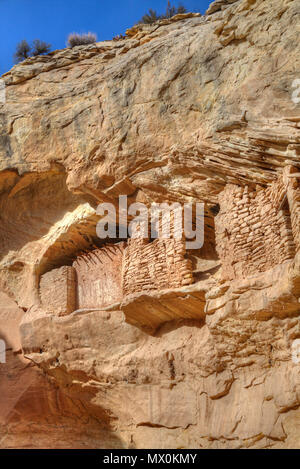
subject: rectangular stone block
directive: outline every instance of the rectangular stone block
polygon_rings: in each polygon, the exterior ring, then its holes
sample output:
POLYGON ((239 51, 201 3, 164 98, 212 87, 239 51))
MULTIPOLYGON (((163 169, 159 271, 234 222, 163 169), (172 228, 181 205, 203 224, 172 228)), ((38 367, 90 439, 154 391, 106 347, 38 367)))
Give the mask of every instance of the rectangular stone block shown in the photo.
POLYGON ((77 309, 100 308, 105 307, 121 301, 122 297, 122 271, 123 253, 126 246, 124 241, 114 245, 107 245, 102 248, 97 249, 77 259, 73 264, 76 271, 77 285, 77 309))
POLYGON ((42 275, 40 282, 40 296, 43 308, 48 311, 58 316, 63 316, 72 313, 76 308, 76 276, 75 269, 71 266, 64 266, 53 270, 52 270, 42 275))

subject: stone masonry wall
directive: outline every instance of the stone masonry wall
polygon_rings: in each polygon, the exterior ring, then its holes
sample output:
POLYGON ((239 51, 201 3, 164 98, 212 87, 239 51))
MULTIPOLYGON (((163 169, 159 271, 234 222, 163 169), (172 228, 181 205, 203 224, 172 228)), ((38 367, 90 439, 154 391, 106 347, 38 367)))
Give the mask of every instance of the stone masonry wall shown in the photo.
MULTIPOLYGON (((148 239, 132 238, 125 242, 105 246, 78 257, 71 267, 66 266, 50 271, 41 277, 40 290, 43 307, 59 315, 68 314, 76 309, 93 308, 100 308, 119 302, 128 295, 144 292, 176 288, 193 283, 192 262, 186 258, 185 241, 173 239, 156 239, 152 242, 148 239)), ((220 195, 220 213, 215 217, 216 235, 216 248, 222 264, 222 275, 225 280, 249 277, 265 271, 295 256, 296 250, 300 249, 300 174, 295 172, 295 168, 287 167, 275 182, 268 189, 243 187, 231 184, 227 185, 220 195)))
POLYGON ((284 172, 284 179, 287 189, 287 199, 289 204, 291 215, 291 223, 294 241, 296 246, 297 252, 300 248, 300 181, 300 172, 296 172, 296 168, 292 167, 287 167, 284 172))
POLYGON ((117 244, 107 245, 103 248, 97 249, 80 257, 73 263, 77 276, 77 309, 92 308, 101 308, 119 302, 122 298, 122 264, 123 254, 126 243, 122 242, 117 244))
POLYGON ((124 254, 123 277, 123 290, 124 296, 141 292, 146 292, 152 290, 160 290, 170 288, 176 288, 193 283, 192 265, 190 260, 185 259, 185 241, 172 239, 156 239, 152 242, 142 239, 129 239, 128 246, 124 254))
POLYGON ((258 190, 228 184, 225 189, 220 195, 220 212, 216 218, 216 236, 217 250, 222 263, 223 278, 228 279, 251 276, 269 269, 276 265, 294 257, 295 253, 295 247, 288 201, 286 197, 286 186, 281 177, 267 189, 258 188, 258 190))
POLYGON ((144 239, 129 239, 128 243, 124 242, 105 246, 78 257, 74 262, 72 267, 65 266, 51 271, 43 275, 40 282, 40 290, 43 303, 43 307, 52 309, 59 314, 68 314, 76 309, 101 308, 121 301, 124 296, 149 291, 176 288, 193 283, 192 262, 185 258, 185 244, 184 240, 166 239, 156 239, 152 242, 144 239))
POLYGON ((46 273, 41 277, 40 284, 40 295, 43 308, 48 311, 60 316, 69 314, 76 309, 76 281, 75 270, 70 266, 64 266, 57 269, 54 269, 46 273))

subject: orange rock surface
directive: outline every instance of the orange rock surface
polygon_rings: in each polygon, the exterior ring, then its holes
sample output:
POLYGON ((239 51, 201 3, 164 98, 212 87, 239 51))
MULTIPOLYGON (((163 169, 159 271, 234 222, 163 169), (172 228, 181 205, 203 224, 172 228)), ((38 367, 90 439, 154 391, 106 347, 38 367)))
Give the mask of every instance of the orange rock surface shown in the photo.
POLYGON ((150 25, 137 25, 127 31, 127 38, 80 46, 25 60, 3 76, 7 101, 0 106, 0 337, 6 344, 6 363, 0 363, 0 448, 300 448, 300 358, 295 360, 295 345, 300 337, 300 103, 293 101, 295 80, 300 79, 299 39, 300 9, 299 0, 216 0, 205 15, 193 14, 181 15, 150 25), (129 239, 99 240, 96 232, 98 203, 110 202, 117 207, 119 195, 127 195, 129 204, 140 201, 150 208, 152 202, 205 203, 203 248, 187 250, 184 239, 129 239))

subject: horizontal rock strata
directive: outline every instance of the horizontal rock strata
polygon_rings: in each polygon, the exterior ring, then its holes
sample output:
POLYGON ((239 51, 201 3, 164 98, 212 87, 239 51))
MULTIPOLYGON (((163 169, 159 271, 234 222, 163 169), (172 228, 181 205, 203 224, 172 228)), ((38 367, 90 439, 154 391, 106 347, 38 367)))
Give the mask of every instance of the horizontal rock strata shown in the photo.
POLYGON ((298 0, 216 0, 205 14, 180 15, 149 25, 137 25, 127 30, 125 38, 57 51, 22 62, 4 75, 6 100, 0 107, 0 339, 5 341, 6 364, 1 363, 0 444, 1 448, 77 447, 100 448, 299 448, 300 390, 298 358, 300 278, 300 105, 295 100, 295 80, 300 78, 299 43, 300 5, 298 0), (204 243, 200 249, 187 249, 184 239, 120 239, 105 240, 97 238, 98 203, 110 202, 117 208, 119 195, 126 195, 129 203, 140 202, 150 207, 153 202, 204 203, 204 243))

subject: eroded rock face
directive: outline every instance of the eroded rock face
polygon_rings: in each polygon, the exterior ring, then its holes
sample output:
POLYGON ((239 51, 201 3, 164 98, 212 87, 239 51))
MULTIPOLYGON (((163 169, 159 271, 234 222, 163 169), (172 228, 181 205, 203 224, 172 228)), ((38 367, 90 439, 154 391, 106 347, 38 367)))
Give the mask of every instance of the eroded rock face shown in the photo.
POLYGON ((52 380, 42 370, 37 368, 30 358, 23 354, 19 329, 20 322, 24 313, 7 295, 0 293, 0 334, 6 343, 6 363, 1 363, 0 370, 0 389, 1 395, 0 420, 1 448, 102 448, 110 447, 119 449, 123 444, 111 427, 109 417, 104 410, 89 405, 85 405, 79 396, 69 396, 60 390, 59 386, 52 380))
POLYGON ((6 84, 6 103, 0 106, 0 241, 0 335, 7 344, 7 363, 1 365, 0 443, 2 447, 78 447, 181 448, 300 447, 299 432, 300 377, 295 342, 300 337, 299 316, 300 280, 300 104, 292 100, 294 79, 300 78, 298 31, 300 20, 299 0, 216 1, 210 6, 207 15, 179 15, 151 26, 140 25, 128 30, 126 39, 67 49, 23 62, 2 77, 6 84), (96 238, 97 206, 101 201, 117 204, 119 195, 126 195, 129 202, 205 202, 205 235, 202 249, 186 250, 184 240, 114 240, 110 244, 96 238))

